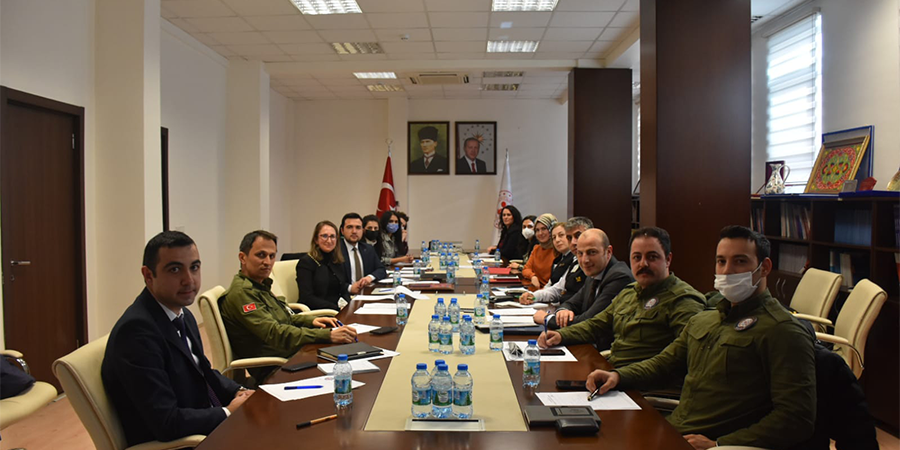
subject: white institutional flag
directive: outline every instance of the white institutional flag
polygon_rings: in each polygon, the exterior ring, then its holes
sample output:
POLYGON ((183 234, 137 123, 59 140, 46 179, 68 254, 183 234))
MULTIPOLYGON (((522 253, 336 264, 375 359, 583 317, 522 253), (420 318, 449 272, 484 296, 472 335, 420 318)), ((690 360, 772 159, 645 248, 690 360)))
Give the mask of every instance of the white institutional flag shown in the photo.
POLYGON ((501 184, 498 196, 497 209, 495 216, 494 228, 495 228, 493 243, 496 244, 499 242, 501 230, 501 218, 500 216, 503 208, 513 204, 513 197, 511 188, 511 184, 509 164, 509 158, 508 149, 507 149, 504 169, 502 175, 501 184))

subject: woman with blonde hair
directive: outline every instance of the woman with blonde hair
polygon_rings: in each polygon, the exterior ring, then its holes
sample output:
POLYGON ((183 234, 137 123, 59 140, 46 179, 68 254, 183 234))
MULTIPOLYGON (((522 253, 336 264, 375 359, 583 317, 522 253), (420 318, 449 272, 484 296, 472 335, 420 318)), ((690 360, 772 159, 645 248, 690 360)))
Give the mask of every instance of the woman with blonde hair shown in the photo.
POLYGON ((311 309, 342 309, 350 300, 350 294, 358 294, 360 289, 357 283, 350 283, 343 268, 344 259, 341 251, 337 247, 339 235, 337 226, 329 221, 325 220, 318 223, 315 228, 311 240, 309 252, 300 258, 296 266, 299 295, 299 302, 305 304, 311 309))

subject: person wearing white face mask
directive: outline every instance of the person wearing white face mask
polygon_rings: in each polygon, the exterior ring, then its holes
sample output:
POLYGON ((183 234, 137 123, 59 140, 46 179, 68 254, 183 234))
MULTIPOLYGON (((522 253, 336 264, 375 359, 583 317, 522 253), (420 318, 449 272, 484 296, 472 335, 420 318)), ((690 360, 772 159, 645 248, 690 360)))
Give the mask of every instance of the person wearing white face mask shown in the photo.
POLYGON ((809 439, 813 432, 816 416, 816 371, 812 337, 803 327, 767 290, 766 277, 773 268, 769 256, 770 244, 765 237, 745 227, 729 226, 722 230, 716 252, 716 286, 720 293, 710 300, 718 300, 714 309, 702 312, 693 317, 679 337, 656 357, 611 372, 595 370, 587 378, 587 388, 602 394, 613 388, 626 389, 647 389, 660 386, 670 373, 686 372, 680 403, 668 419, 695 449, 706 449, 721 445, 753 446, 774 449, 790 448, 809 439))
POLYGON ((537 245, 537 241, 535 237, 535 224, 538 216, 533 215, 528 215, 523 218, 521 222, 521 234, 524 240, 521 240, 522 248, 524 249, 521 261, 511 261, 508 266, 511 270, 513 274, 520 274, 527 263, 534 246, 537 245))

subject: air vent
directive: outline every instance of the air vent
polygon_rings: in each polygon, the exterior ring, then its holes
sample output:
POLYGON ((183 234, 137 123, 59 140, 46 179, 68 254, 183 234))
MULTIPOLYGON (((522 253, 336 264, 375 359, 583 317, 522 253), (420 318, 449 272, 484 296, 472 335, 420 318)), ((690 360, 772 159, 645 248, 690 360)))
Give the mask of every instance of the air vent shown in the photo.
POLYGON ((509 77, 524 77, 524 71, 487 71, 482 73, 484 78, 509 77))
POLYGON ((466 74, 456 73, 419 73, 410 75, 409 78, 410 82, 415 85, 437 85, 460 84, 469 84, 469 79, 466 74))

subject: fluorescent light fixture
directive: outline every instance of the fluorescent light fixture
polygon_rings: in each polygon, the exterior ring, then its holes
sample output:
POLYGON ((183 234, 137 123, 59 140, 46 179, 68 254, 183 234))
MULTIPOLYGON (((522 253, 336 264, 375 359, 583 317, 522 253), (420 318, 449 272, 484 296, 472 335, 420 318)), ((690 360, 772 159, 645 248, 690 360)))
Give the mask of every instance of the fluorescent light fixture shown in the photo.
POLYGON ((377 84, 375 85, 366 85, 367 89, 372 92, 397 92, 404 91, 403 87, 399 85, 393 85, 377 84))
POLYGON ((483 85, 483 90, 488 91, 517 91, 520 84, 489 84, 487 85, 483 85))
POLYGON ((512 28, 513 22, 511 21, 503 21, 505 22, 501 22, 500 27, 502 29, 507 29, 512 28))
POLYGON ((395 72, 355 72, 354 76, 359 79, 397 79, 395 72))
POLYGON ((290 0, 303 14, 310 15, 342 14, 353 13, 363 13, 355 0, 290 0))
POLYGON ((538 41, 488 41, 487 48, 487 53, 533 52, 537 50, 539 43, 538 41))
POLYGON ((553 11, 557 4, 557 0, 492 0, 492 11, 553 11))
POLYGON ((340 55, 372 54, 380 54, 384 52, 378 43, 373 42, 369 43, 360 43, 357 42, 353 43, 333 43, 331 44, 336 53, 340 55))
POLYGON ((524 76, 524 71, 486 71, 482 74, 484 79, 485 78, 510 77, 520 77, 524 76))

